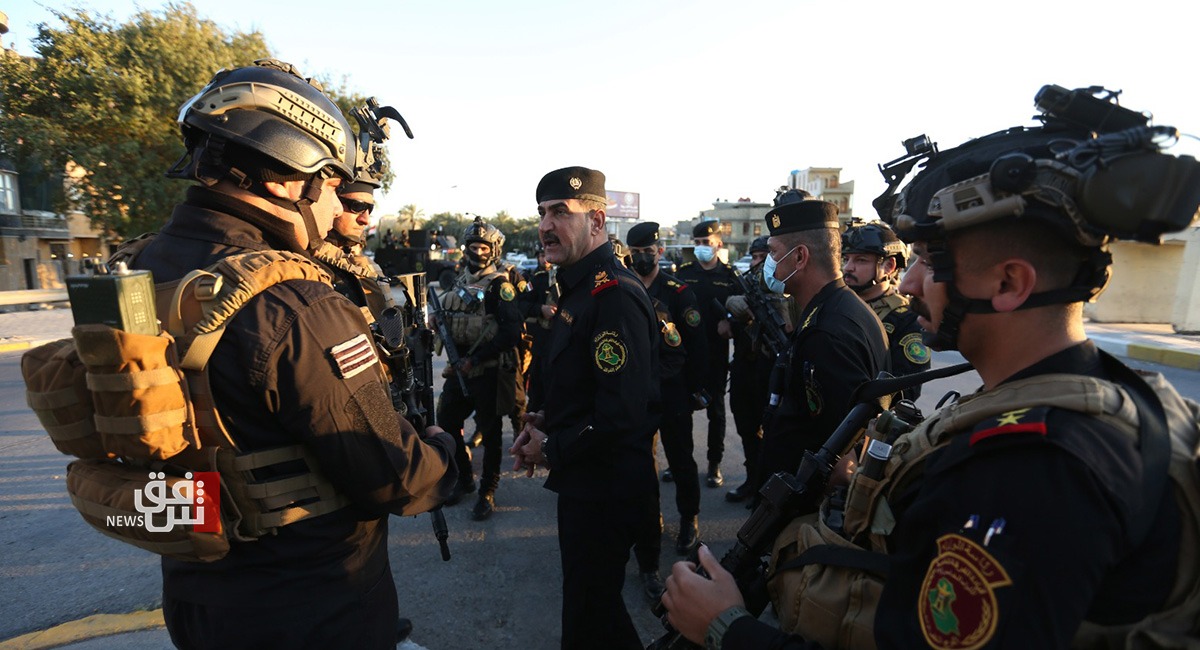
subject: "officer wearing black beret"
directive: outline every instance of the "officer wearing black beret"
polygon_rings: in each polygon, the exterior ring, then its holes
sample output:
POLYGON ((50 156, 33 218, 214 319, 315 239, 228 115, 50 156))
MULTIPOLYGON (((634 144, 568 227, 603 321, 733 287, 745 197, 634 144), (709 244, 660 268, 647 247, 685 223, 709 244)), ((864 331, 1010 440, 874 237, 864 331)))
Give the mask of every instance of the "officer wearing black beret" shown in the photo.
POLYGON ((769 422, 764 423, 760 479, 778 472, 795 473, 805 450, 816 450, 822 445, 852 407, 850 399, 855 387, 887 368, 887 339, 880 321, 866 304, 844 284, 840 271, 840 239, 837 207, 832 203, 809 199, 787 202, 786 198, 765 215, 770 234, 768 257, 764 260, 763 278, 770 291, 791 294, 801 313, 793 333, 781 402, 769 422))
MULTIPOLYGON (((708 366, 707 351, 702 319, 695 296, 689 287, 660 269, 659 262, 664 251, 659 233, 659 223, 645 222, 631 227, 627 238, 632 260, 632 268, 645 286, 656 312, 660 331, 659 350, 659 367, 662 390, 663 412, 660 429, 664 450, 676 484, 676 504, 680 522, 675 551, 684 556, 699 544, 698 518, 700 503, 698 468, 693 455, 692 411, 705 407, 704 373, 708 366)), ((645 591, 656 601, 661 590, 658 574, 658 548, 661 544, 661 518, 657 502, 654 508, 655 531, 635 547, 645 591)))
POLYGON ((616 260, 606 230, 606 198, 603 173, 582 167, 569 167, 548 173, 537 186, 539 233, 549 262, 559 265, 558 282, 561 294, 549 334, 548 353, 539 361, 542 380, 532 387, 526 425, 511 449, 520 467, 546 466, 551 470, 545 486, 558 494, 558 527, 563 579, 562 648, 642 648, 642 644, 621 596, 625 567, 643 516, 645 495, 657 491, 652 448, 653 433, 658 428, 659 398, 657 344, 660 334, 655 312, 640 280, 616 260))
POLYGON ((678 270, 677 277, 694 291, 703 317, 710 364, 705 373, 707 391, 711 398, 707 411, 708 418, 707 453, 708 466, 706 484, 710 488, 720 487, 724 481, 720 466, 724 452, 724 440, 726 429, 726 393, 729 370, 729 341, 732 336, 724 305, 729 296, 740 293, 734 269, 718 257, 722 244, 720 222, 711 220, 698 223, 693 229, 694 253, 697 261, 683 264, 678 270))

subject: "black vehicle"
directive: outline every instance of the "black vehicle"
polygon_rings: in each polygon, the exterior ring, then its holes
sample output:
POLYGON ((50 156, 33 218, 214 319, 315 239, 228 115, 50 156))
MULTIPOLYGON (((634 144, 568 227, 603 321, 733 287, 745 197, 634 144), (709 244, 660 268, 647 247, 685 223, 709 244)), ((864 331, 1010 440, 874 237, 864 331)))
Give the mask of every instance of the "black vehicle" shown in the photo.
POLYGON ((438 231, 415 229, 396 234, 390 231, 384 232, 374 253, 374 259, 388 277, 410 273, 426 273, 427 282, 438 282, 440 286, 448 286, 453 283, 457 264, 462 254, 455 237, 438 231))

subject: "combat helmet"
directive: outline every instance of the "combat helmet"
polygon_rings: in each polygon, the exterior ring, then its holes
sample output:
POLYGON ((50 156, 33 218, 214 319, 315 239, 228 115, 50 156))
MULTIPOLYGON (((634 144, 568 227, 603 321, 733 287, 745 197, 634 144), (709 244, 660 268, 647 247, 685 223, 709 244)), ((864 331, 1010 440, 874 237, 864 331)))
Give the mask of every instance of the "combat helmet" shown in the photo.
POLYGON ((199 180, 209 186, 226 177, 273 203, 284 203, 302 214, 308 232, 310 250, 321 244, 323 235, 317 228, 310 205, 320 198, 323 181, 336 175, 346 181, 353 180, 357 150, 348 121, 319 85, 301 76, 292 65, 273 59, 260 59, 251 66, 219 71, 198 94, 182 104, 177 118, 187 152, 167 173, 169 177, 199 180), (298 201, 281 201, 261 188, 263 182, 281 182, 304 179, 307 183, 298 201))
POLYGON ((1149 125, 1150 117, 1117 105, 1118 93, 1095 87, 1071 91, 1048 84, 1036 95, 1035 104, 1042 112, 1038 127, 1015 126, 941 152, 924 135, 905 141, 906 155, 879 167, 890 187, 872 203, 903 241, 926 241, 936 282, 946 283, 950 299, 937 332, 927 337, 927 343, 936 349, 955 349, 959 326, 967 313, 993 313, 991 302, 966 298, 956 288, 949 239, 953 233, 1003 219, 1018 224, 1037 221, 1050 226, 1078 245, 1083 259, 1070 286, 1033 293, 1020 309, 1095 300, 1108 283, 1112 258, 1107 245, 1116 238, 1159 244, 1162 234, 1183 229, 1192 222, 1200 200, 1200 163, 1190 156, 1172 156, 1161 151, 1178 139, 1174 127, 1149 125), (925 166, 898 195, 899 182, 919 162, 925 166))
POLYGON ((476 270, 486 268, 502 258, 503 245, 506 238, 495 226, 485 223, 481 216, 475 216, 474 221, 463 231, 463 253, 469 264, 476 270), (480 243, 487 244, 490 248, 490 252, 486 255, 479 255, 470 249, 470 243, 480 243))

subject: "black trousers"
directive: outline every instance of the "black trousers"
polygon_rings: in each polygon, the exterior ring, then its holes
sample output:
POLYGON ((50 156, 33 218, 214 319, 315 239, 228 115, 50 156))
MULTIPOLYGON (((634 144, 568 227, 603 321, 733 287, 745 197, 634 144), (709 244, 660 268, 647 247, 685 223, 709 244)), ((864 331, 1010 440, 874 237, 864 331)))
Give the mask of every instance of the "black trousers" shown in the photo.
POLYGON ((725 339, 720 339, 723 345, 714 348, 710 342, 710 353, 714 355, 710 362, 705 387, 711 399, 707 412, 708 419, 707 442, 707 459, 710 464, 719 464, 723 458, 726 423, 726 395, 729 376, 729 342, 725 339))
POLYGON ((699 515, 700 505, 699 471, 694 456, 693 422, 691 412, 664 415, 661 420, 660 427, 661 438, 668 465, 673 475, 676 488, 675 500, 678 513, 682 519, 699 515))
MULTIPOLYGON (((262 607, 226 606, 208 603, 195 603, 164 597, 163 615, 172 643, 181 650, 256 650, 264 648, 340 648, 395 649, 399 614, 395 587, 389 567, 374 586, 358 598, 332 599, 323 594, 302 605, 283 607, 266 604, 262 607)), ((230 589, 236 588, 238 576, 232 574, 229 578, 230 589)))
POLYGON ((591 501, 559 495, 557 505, 559 541, 563 578, 562 631, 562 649, 567 650, 618 650, 622 649, 641 650, 643 646, 622 598, 625 568, 639 525, 644 519, 644 499, 591 501))
POLYGON ((756 474, 762 439, 762 424, 763 414, 769 400, 769 377, 773 362, 761 354, 754 354, 750 359, 733 359, 730 370, 730 408, 732 412, 737 433, 742 442, 748 481, 753 485, 759 485, 759 480, 756 474))
POLYGON ((484 371, 484 375, 466 380, 469 396, 464 396, 457 378, 453 376, 446 379, 437 407, 437 424, 455 437, 455 458, 460 481, 465 483, 473 479, 474 473, 465 443, 463 429, 466 419, 474 412, 477 428, 483 439, 484 456, 483 471, 480 488, 481 493, 494 493, 499 483, 502 454, 502 431, 504 414, 496 413, 497 397, 497 370, 493 368, 484 371))

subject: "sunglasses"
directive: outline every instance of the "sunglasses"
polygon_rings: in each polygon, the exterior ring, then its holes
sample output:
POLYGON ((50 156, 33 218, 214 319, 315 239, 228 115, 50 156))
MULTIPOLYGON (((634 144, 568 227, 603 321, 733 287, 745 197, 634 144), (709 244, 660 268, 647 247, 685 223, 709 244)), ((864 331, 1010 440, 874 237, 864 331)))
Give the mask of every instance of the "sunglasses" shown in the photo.
POLYGON ((352 199, 344 198, 340 198, 341 204, 346 211, 357 214, 365 212, 369 215, 375 207, 373 203, 352 199))

